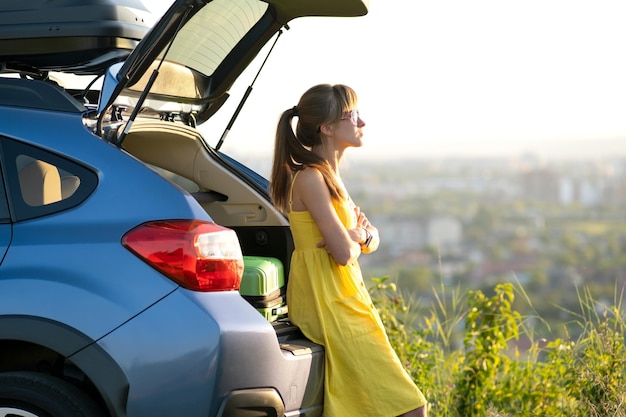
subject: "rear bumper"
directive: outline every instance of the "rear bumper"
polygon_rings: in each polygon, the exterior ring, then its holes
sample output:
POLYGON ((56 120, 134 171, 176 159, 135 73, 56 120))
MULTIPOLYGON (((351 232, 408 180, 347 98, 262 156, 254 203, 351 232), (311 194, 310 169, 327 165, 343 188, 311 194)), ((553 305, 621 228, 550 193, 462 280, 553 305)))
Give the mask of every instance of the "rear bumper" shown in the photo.
POLYGON ((236 292, 198 293, 179 289, 101 340, 99 344, 119 365, 127 377, 129 385, 127 404, 124 408, 128 417, 151 415, 221 416, 226 417, 245 415, 244 411, 256 410, 260 416, 320 416, 323 403, 323 384, 324 356, 323 349, 305 339, 288 338, 280 343, 275 328, 236 292))
POLYGON ((276 390, 271 388, 257 388, 255 389, 248 389, 233 391, 224 399, 217 415, 219 417, 234 417, 254 414, 253 415, 261 417, 284 417, 284 405, 280 396, 276 390))

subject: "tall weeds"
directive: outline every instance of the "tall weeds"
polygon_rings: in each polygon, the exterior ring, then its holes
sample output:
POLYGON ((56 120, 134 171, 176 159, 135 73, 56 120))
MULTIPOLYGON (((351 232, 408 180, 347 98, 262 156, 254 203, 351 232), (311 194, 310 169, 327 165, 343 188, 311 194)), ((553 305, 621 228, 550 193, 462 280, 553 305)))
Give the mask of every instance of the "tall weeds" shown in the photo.
POLYGON ((576 315, 575 325, 580 326, 580 336, 573 338, 536 339, 530 322, 546 324, 538 317, 524 317, 512 308, 516 294, 531 303, 522 286, 508 283, 495 286, 492 297, 478 291, 461 292, 457 289, 444 286, 433 290, 432 302, 426 308, 416 298, 402 294, 388 278, 374 278, 370 292, 385 325, 391 342, 409 372, 429 400, 431 416, 450 417, 567 416, 626 417, 626 321, 622 307, 622 295, 617 292, 613 305, 603 305, 592 298, 590 292, 584 288, 579 294, 581 312, 576 315))

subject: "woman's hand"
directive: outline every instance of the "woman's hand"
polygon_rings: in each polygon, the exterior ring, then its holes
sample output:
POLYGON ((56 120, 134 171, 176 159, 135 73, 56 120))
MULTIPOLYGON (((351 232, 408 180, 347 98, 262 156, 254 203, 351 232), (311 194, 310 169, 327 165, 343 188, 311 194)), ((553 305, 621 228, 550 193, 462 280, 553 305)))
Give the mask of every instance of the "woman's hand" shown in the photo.
POLYGON ((357 227, 362 228, 367 228, 371 225, 369 221, 365 215, 360 209, 358 206, 354 208, 357 218, 357 227))
POLYGON ((364 253, 369 253, 374 251, 378 248, 379 242, 378 230, 370 223, 367 217, 360 209, 358 206, 354 208, 357 219, 357 227, 349 231, 351 238, 361 246, 361 251, 364 253), (366 241, 368 245, 365 245, 366 241))
POLYGON ((367 237, 367 232, 365 231, 370 225, 369 221, 365 215, 360 209, 357 205, 354 209, 357 219, 357 223, 355 228, 348 231, 352 240, 360 244, 364 243, 367 237))

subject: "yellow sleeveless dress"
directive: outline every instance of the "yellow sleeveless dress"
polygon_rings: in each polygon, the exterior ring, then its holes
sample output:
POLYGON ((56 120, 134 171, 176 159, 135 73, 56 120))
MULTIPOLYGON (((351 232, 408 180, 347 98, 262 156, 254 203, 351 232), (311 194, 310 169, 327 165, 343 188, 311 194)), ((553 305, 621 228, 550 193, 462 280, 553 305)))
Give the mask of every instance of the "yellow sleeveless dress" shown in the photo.
MULTIPOLYGON (((294 240, 295 248, 292 257, 287 292, 290 320, 299 327, 310 340, 325 347, 325 396, 324 417, 394 417, 426 404, 426 399, 407 373, 390 344, 378 313, 373 304, 362 277, 358 262, 345 266, 338 265, 324 248, 317 248, 316 243, 323 239, 309 211, 290 211, 288 216, 294 240)), ((347 229, 356 227, 356 214, 348 201, 338 201, 333 204, 340 219, 347 229)))

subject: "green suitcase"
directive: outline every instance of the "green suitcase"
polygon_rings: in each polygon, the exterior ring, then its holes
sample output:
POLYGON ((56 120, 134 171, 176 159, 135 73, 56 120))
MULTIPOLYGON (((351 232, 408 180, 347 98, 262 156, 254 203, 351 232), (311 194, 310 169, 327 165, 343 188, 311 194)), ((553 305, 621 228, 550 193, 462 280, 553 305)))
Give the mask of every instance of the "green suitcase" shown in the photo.
POLYGON ((239 291, 241 295, 263 315, 267 320, 271 322, 287 316, 287 307, 285 297, 285 288, 284 269, 281 261, 275 258, 268 257, 248 256, 244 256, 244 270, 242 280, 239 291))

